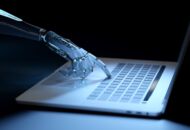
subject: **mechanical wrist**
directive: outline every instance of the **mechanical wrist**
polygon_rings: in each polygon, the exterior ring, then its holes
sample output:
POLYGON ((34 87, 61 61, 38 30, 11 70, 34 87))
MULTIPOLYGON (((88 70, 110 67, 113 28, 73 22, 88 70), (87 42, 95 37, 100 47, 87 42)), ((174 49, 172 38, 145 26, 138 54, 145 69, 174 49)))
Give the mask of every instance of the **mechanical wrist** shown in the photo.
POLYGON ((80 48, 73 43, 73 42, 68 39, 64 38, 52 31, 48 31, 43 37, 42 35, 43 40, 50 49, 58 54, 68 60, 70 60, 74 62, 75 61, 80 61, 84 59, 87 54, 87 51, 83 50, 85 49, 80 48))

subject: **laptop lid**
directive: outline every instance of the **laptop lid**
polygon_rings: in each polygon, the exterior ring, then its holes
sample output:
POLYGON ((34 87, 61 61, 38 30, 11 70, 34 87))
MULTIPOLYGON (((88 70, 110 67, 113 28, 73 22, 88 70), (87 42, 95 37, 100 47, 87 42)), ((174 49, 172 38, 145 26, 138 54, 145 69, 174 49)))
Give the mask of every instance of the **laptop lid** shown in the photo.
MULTIPOLYGON (((190 63, 190 48, 189 44, 190 40, 190 24, 189 22, 187 29, 183 43, 181 49, 178 59, 177 68, 175 72, 174 76, 172 80, 172 84, 170 84, 174 87, 170 87, 170 90, 166 96, 166 98, 169 102, 167 105, 166 114, 178 115, 176 114, 182 115, 182 112, 184 112, 187 114, 188 111, 183 111, 186 110, 190 110, 186 108, 189 108, 187 102, 186 102, 188 98, 190 98, 189 94, 190 90, 188 78, 190 73, 190 67, 189 69, 190 63), (171 90, 171 88, 172 89, 172 93, 171 90), (168 99, 169 97, 169 101, 168 99), (170 93, 171 92, 171 95, 170 93)), ((190 116, 190 111, 189 114, 190 116)))

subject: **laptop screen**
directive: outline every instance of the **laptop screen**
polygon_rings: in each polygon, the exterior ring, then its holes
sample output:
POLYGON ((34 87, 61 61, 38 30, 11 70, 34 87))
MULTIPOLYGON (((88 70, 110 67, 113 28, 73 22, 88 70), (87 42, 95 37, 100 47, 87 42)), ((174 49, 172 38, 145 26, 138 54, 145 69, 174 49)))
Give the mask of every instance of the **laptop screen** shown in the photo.
POLYGON ((186 34, 181 51, 178 61, 178 67, 176 73, 176 75, 174 79, 172 92, 170 97, 169 102, 167 109, 167 114, 170 115, 175 116, 179 119, 181 117, 190 117, 190 115, 189 108, 190 110, 189 104, 189 100, 190 96, 189 95, 190 89, 189 84, 190 62, 190 23, 189 26, 186 32, 186 34))

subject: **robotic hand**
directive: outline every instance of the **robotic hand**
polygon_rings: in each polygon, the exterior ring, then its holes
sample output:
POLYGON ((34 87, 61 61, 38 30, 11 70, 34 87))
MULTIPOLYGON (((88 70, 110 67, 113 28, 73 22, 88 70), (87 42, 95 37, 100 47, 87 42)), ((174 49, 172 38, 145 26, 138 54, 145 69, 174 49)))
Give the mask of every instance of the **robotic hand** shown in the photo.
POLYGON ((105 73, 110 79, 111 75, 106 66, 102 61, 98 59, 92 54, 81 48, 77 46, 71 41, 60 36, 54 32, 50 31, 45 34, 43 39, 44 41, 44 42, 48 43, 47 46, 52 50, 63 57, 69 61, 70 61, 70 65, 64 70, 62 72, 65 76, 70 77, 79 77, 83 79, 84 78, 90 74, 92 72, 95 65, 99 66, 105 73))
POLYGON ((62 71, 63 75, 68 78, 80 78, 84 79, 85 78, 92 72, 95 65, 99 66, 104 72, 107 76, 109 79, 111 76, 111 74, 104 63, 100 60, 98 59, 92 54, 74 44, 73 42, 68 39, 64 38, 52 31, 48 31, 42 28, 32 25, 13 15, 0 9, 0 33, 3 34, 21 37, 38 41, 41 41, 52 50, 64 58, 69 61, 69 65, 66 69, 62 71))

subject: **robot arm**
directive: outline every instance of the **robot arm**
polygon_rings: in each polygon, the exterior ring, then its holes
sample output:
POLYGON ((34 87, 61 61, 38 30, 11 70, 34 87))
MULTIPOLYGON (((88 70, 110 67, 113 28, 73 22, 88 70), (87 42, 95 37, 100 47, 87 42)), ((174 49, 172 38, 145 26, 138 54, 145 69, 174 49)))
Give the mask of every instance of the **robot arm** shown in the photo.
POLYGON ((26 38, 32 40, 41 41, 47 45, 50 49, 58 54, 70 62, 69 66, 64 70, 62 72, 65 76, 66 77, 78 77, 83 79, 89 75, 92 72, 95 65, 99 66, 104 72, 107 76, 109 79, 111 76, 111 74, 104 63, 100 60, 98 59, 92 54, 74 44, 73 42, 68 39, 64 38, 61 36, 52 31, 48 31, 42 28, 32 25, 13 15, 0 9, 0 33, 3 34, 9 35, 26 38))
POLYGON ((42 39, 42 35, 47 31, 45 29, 35 26, 26 22, 19 18, 0 9, 0 33, 2 34, 15 36, 22 37, 28 39, 39 41, 43 40, 42 39))

